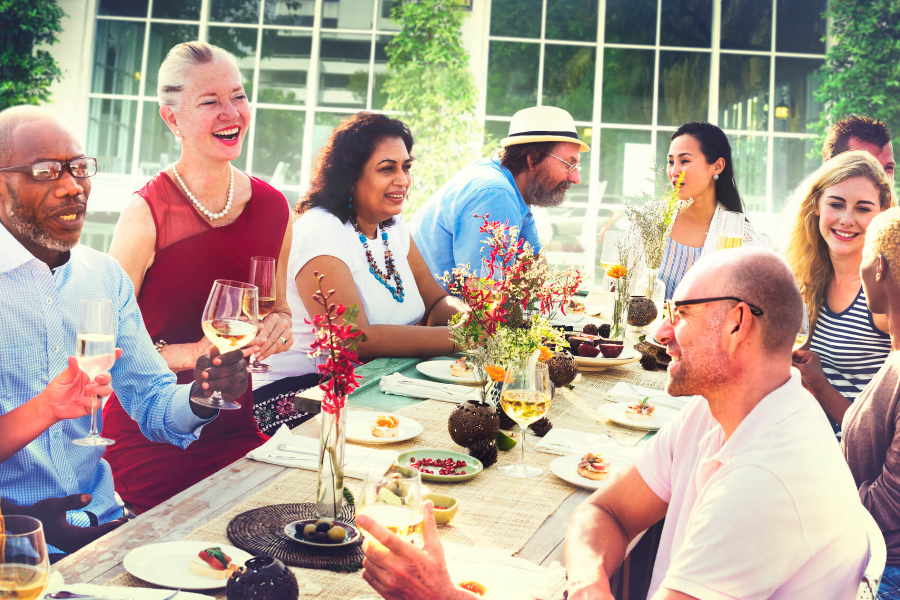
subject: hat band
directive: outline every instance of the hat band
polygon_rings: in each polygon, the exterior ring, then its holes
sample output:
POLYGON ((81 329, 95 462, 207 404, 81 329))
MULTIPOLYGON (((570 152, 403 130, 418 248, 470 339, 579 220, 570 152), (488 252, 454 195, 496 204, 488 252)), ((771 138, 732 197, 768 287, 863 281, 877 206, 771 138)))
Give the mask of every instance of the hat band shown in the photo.
POLYGON ((569 137, 577 140, 578 138, 576 132, 562 131, 527 131, 529 132, 512 133, 507 137, 528 136, 560 136, 569 137))

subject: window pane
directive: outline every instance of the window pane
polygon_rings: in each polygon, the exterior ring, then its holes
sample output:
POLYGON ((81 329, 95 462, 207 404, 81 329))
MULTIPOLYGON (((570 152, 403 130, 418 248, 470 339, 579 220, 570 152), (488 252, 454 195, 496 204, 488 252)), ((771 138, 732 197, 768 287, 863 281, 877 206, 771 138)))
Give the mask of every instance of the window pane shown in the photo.
POLYGON ((771 51, 772 5, 770 1, 750 0, 722 0, 721 35, 721 47, 725 49, 771 51))
POLYGON ((145 18, 147 16, 148 0, 99 0, 98 15, 107 15, 145 18))
POLYGON ((809 126, 818 121, 823 105, 812 96, 819 85, 818 71, 824 61, 817 59, 791 58, 777 57, 776 62, 775 101, 777 102, 775 110, 775 131, 786 131, 800 133, 807 133, 809 126))
POLYGON ((270 109, 258 109, 255 124, 253 175, 262 179, 277 188, 283 185, 299 185, 300 181, 301 161, 305 111, 270 109))
POLYGON ((770 58, 766 57, 723 54, 720 57, 719 126, 725 129, 734 129, 763 131, 767 130, 770 71, 770 58))
POLYGON ((659 108, 658 123, 662 125, 672 125, 677 126, 689 121, 706 121, 708 117, 710 55, 705 53, 673 52, 662 51, 660 55, 659 108))
POLYGON ((264 24, 270 24, 313 27, 314 23, 315 7, 315 2, 303 2, 296 0, 266 0, 264 7, 264 24))
POLYGON ((208 30, 208 39, 210 43, 226 49, 236 57, 242 77, 242 82, 248 97, 252 99, 253 95, 253 76, 255 65, 255 60, 257 36, 257 29, 210 26, 208 30))
POLYGON ((199 20, 200 12, 201 0, 154 0, 153 5, 152 14, 152 18, 167 19, 199 20))
POLYGON ((603 203, 621 204, 626 203, 632 199, 641 197, 643 192, 653 187, 647 183, 647 179, 653 177, 653 149, 651 145, 651 131, 626 130, 602 128, 600 138, 600 181, 606 181, 607 185, 603 199, 603 203))
POLYGON ((773 212, 780 212, 791 194, 805 177, 821 165, 821 155, 817 153, 813 158, 810 154, 819 148, 814 139, 788 139, 775 137, 774 142, 773 169, 773 212))
POLYGON ((147 72, 144 96, 157 96, 158 74, 159 68, 171 48, 180 43, 198 39, 198 27, 193 25, 178 25, 163 23, 151 23, 147 64, 147 72))
POLYGON ((746 211, 757 212, 765 211, 766 197, 767 151, 767 136, 737 136, 729 135, 728 138, 732 148, 732 159, 737 188, 744 202, 746 211))
POLYGON ((386 66, 388 59, 386 52, 386 47, 394 36, 386 35, 380 35, 376 37, 374 64, 374 78, 371 108, 374 110, 383 110, 387 102, 388 98, 383 88, 387 75, 387 71, 386 66))
POLYGON ((259 8, 260 0, 211 0, 210 11, 210 21, 257 24, 259 21, 259 8))
POLYGON ((326 28, 353 29, 372 29, 373 23, 372 19, 374 6, 374 0, 327 0, 322 3, 322 20, 321 27, 326 28))
POLYGON ((608 48, 604 50, 602 119, 605 123, 652 124, 652 108, 653 78, 655 54, 650 50, 637 50, 608 48))
POLYGON ((380 7, 376 26, 379 31, 399 31, 400 27, 397 22, 390 20, 391 11, 396 3, 395 0, 380 0, 380 7))
POLYGON ((660 44, 664 46, 695 47, 711 48, 712 0, 662 0, 661 17, 660 44))
POLYGON ((290 104, 305 104, 307 100, 307 79, 311 50, 312 37, 311 32, 286 30, 264 30, 263 34, 259 80, 259 93, 257 101, 261 103, 290 104))
POLYGON ((617 1, 607 2, 606 6, 605 43, 644 44, 651 45, 655 44, 656 34, 656 24, 657 0, 632 0, 628 1, 617 1))
POLYGON ((333 129, 339 125, 341 121, 350 116, 346 113, 316 112, 314 129, 313 134, 313 144, 312 149, 314 157, 318 157, 319 152, 325 145, 333 129))
POLYGON ((320 105, 364 109, 367 103, 369 76, 369 62, 371 50, 371 35, 337 34, 322 34, 321 41, 318 101, 320 105))
POLYGON ((674 130, 662 130, 657 132, 656 155, 656 168, 662 172, 662 177, 667 180, 667 176, 665 172, 667 165, 667 156, 671 141, 671 136, 674 132, 674 130))
POLYGON ((90 98, 87 149, 87 154, 98 158, 98 172, 105 174, 130 174, 135 132, 134 128, 137 118, 138 102, 134 100, 118 100, 90 98))
POLYGON ((145 26, 141 23, 101 20, 96 20, 94 60, 91 92, 98 93, 138 95, 141 72, 140 74, 145 26))
POLYGON ((545 56, 542 104, 560 107, 570 112, 575 120, 588 121, 592 119, 596 49, 592 47, 552 45, 548 44, 545 48, 545 56))
POLYGON ((827 0, 778 0, 777 11, 776 51, 783 52, 825 54, 825 43, 822 41, 826 34, 826 27, 825 20, 822 15, 827 10, 827 0))
POLYGON ((545 36, 549 39, 570 40, 576 41, 595 42, 597 37, 598 0, 547 0, 547 16, 545 36))
POLYGON ((542 0, 492 0, 491 5, 491 22, 490 35, 497 36, 535 38, 540 37, 541 24, 542 0))
POLYGON ((510 116, 519 110, 537 104, 537 83, 540 48, 539 44, 492 41, 490 43, 486 108, 487 114, 494 115, 510 116))
POLYGON ((509 130, 509 121, 485 121, 485 127, 484 131, 485 135, 484 142, 486 146, 490 143, 490 147, 486 147, 486 152, 494 153, 500 149, 500 141, 508 136, 509 130))

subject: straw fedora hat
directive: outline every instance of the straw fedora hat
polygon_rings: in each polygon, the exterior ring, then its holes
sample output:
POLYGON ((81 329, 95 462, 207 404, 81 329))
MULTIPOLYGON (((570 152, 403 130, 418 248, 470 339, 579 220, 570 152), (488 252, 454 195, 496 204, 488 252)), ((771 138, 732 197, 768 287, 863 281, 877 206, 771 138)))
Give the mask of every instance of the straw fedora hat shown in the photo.
POLYGON ((520 110, 514 114, 510 123, 509 136, 501 140, 501 147, 505 148, 511 145, 550 141, 578 143, 582 152, 590 151, 590 147, 578 138, 577 131, 574 120, 568 112, 560 108, 549 106, 537 106, 520 110))

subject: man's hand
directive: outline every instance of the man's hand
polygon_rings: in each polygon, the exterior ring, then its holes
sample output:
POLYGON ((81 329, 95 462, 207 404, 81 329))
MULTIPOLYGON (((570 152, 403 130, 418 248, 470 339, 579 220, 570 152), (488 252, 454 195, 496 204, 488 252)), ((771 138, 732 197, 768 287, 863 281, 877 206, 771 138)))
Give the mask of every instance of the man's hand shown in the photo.
POLYGON ((67 553, 72 553, 115 529, 127 521, 124 517, 101 525, 89 527, 82 527, 69 524, 66 519, 66 512, 72 510, 78 510, 87 506, 91 501, 91 494, 78 494, 60 498, 52 498, 40 501, 31 506, 25 506, 13 510, 11 514, 22 514, 34 517, 42 522, 47 543, 60 549, 67 553))
POLYGON ((241 396, 246 390, 248 386, 248 374, 243 351, 239 349, 220 355, 218 348, 212 347, 208 355, 203 355, 197 359, 194 370, 194 382, 191 393, 191 397, 210 397, 216 391, 220 391, 223 397, 229 400, 233 400, 241 396))
MULTIPOLYGON (((74 419, 90 414, 93 409, 93 396, 109 396, 113 391, 110 385, 111 377, 108 373, 99 374, 92 383, 90 377, 79 368, 77 362, 73 357, 68 357, 68 368, 54 378, 40 394, 34 399, 38 401, 38 411, 41 417, 41 422, 47 427, 65 419, 74 419)), ((122 355, 122 349, 116 349, 116 360, 122 355)))
POLYGON ((821 364, 819 356, 817 353, 807 350, 795 350, 792 355, 792 366, 796 368, 800 372, 802 385, 811 393, 814 395, 818 394, 823 387, 828 385, 828 381, 821 364))
POLYGON ((369 543, 365 550, 366 557, 363 562, 363 577, 380 595, 389 600, 417 600, 427 598, 431 600, 446 600, 469 599, 478 597, 455 586, 449 575, 433 515, 433 503, 427 500, 423 505, 424 518, 423 527, 424 549, 420 549, 398 537, 366 515, 357 515, 357 524, 371 534, 381 544, 369 543))

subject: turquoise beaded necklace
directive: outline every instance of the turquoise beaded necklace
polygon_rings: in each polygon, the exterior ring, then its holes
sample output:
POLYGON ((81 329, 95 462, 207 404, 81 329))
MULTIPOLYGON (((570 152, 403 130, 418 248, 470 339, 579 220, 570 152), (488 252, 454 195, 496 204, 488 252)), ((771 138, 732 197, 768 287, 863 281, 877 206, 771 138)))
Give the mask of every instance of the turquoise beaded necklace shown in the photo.
POLYGON ((379 225, 376 229, 376 236, 379 230, 385 249, 385 261, 386 273, 382 272, 376 263, 368 245, 368 240, 365 234, 361 230, 355 218, 350 217, 350 221, 354 228, 365 250, 366 257, 369 265, 369 271, 391 294, 396 301, 400 303, 404 302, 404 295, 402 283, 400 275, 396 268, 389 245, 387 232, 379 225), (388 282, 393 279, 397 287, 391 286, 388 282))

